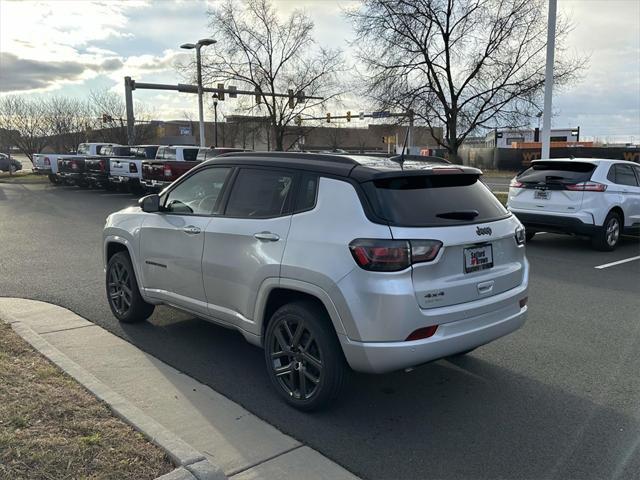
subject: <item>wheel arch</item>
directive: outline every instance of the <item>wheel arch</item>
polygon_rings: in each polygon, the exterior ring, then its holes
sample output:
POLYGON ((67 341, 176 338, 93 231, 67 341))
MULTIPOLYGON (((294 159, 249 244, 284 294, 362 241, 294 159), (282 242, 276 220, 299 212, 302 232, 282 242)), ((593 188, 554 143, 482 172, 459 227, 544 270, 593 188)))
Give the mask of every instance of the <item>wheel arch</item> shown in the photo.
POLYGON ((264 335, 268 324, 271 317, 276 310, 285 304, 300 300, 305 300, 313 303, 323 310, 327 314, 334 332, 337 335, 345 335, 345 330, 341 318, 337 309, 327 292, 315 285, 296 280, 284 279, 272 279, 275 280, 262 285, 261 291, 258 296, 254 318, 259 324, 260 343, 263 344, 264 335))
POLYGON ((621 206, 617 205, 611 208, 607 214, 607 216, 611 213, 613 212, 618 214, 620 218, 621 223, 620 228, 621 226, 621 229, 625 227, 625 215, 623 210, 621 206))

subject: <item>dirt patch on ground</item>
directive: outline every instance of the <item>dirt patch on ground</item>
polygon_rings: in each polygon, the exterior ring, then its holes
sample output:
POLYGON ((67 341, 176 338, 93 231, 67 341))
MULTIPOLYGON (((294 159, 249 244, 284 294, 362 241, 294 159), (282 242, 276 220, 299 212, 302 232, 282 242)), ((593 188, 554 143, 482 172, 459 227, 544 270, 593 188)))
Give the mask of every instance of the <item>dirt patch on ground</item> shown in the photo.
POLYGON ((153 479, 174 469, 162 450, 147 441, 142 435, 114 416, 107 407, 66 374, 33 349, 6 324, 0 322, 0 478, 16 480, 23 479, 153 479))

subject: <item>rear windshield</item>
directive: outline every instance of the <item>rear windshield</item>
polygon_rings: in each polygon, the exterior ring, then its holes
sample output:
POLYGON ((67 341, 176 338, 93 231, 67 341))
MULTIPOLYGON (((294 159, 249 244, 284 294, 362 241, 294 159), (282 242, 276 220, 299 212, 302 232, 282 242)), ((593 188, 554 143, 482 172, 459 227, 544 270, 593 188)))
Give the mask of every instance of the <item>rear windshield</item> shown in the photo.
POLYGON ((417 227, 459 225, 485 222, 500 219, 509 216, 508 212, 484 184, 479 181, 477 175, 431 175, 427 176, 408 176, 364 182, 363 187, 376 215, 397 226, 413 226, 417 227))
POLYGON ((183 157, 184 161, 195 161, 197 160, 198 150, 197 148, 187 148, 183 149, 183 157))
POLYGON ((536 162, 529 168, 517 176, 518 181, 525 183, 533 183, 540 184, 555 183, 572 184, 589 181, 596 166, 590 163, 569 161, 567 162, 536 162))

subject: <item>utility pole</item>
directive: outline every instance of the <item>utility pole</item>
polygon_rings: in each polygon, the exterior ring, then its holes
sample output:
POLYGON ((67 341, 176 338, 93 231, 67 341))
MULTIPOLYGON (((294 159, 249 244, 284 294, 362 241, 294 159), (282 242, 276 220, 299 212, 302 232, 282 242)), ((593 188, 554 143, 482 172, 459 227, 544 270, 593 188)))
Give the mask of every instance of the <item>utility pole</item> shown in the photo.
POLYGON ((132 91, 133 87, 133 83, 131 77, 126 76, 125 79, 125 99, 126 109, 127 129, 127 133, 128 145, 135 145, 135 121, 133 109, 132 91))
POLYGON ((545 81, 543 120, 542 141, 542 146, 541 159, 550 159, 551 116, 552 112, 552 96, 553 84, 554 62, 556 20, 557 0, 549 0, 548 24, 546 58, 545 81))

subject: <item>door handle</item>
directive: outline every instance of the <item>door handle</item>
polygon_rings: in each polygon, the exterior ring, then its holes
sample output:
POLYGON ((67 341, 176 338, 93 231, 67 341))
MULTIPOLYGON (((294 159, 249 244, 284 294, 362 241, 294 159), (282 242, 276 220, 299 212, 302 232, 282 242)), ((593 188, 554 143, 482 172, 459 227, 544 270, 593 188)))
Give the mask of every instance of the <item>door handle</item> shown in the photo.
POLYGON ((267 241, 278 241, 280 238, 278 234, 273 233, 265 231, 265 232, 254 233, 254 237, 257 239, 267 241))
POLYGON ((197 234, 201 233, 201 229, 198 227, 191 225, 188 226, 183 228, 183 231, 188 234, 197 234))

